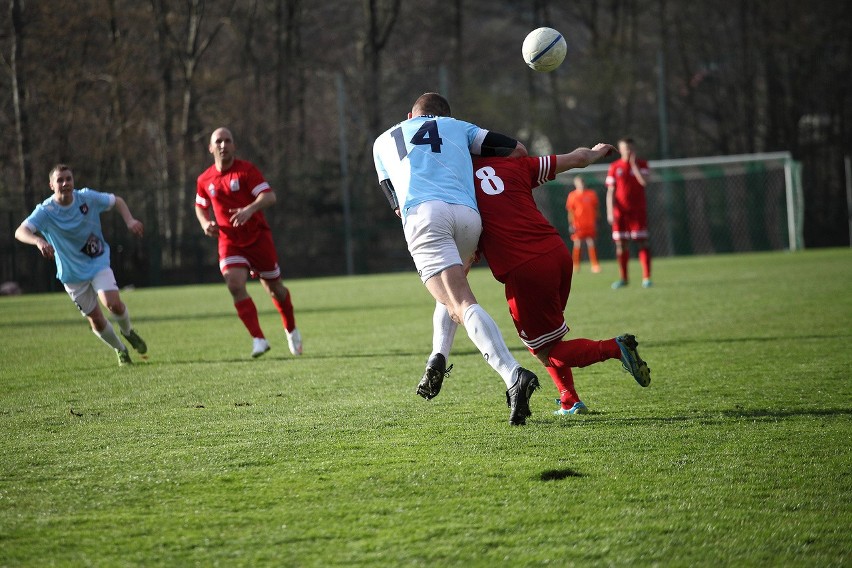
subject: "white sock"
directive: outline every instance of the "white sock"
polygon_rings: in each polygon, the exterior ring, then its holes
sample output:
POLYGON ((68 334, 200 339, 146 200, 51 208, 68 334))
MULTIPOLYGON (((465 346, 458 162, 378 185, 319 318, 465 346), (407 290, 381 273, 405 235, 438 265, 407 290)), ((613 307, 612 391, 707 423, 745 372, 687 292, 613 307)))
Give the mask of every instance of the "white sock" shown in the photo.
POLYGON ((464 312, 464 324, 470 338, 488 362, 500 375, 506 384, 507 388, 511 387, 515 380, 513 376, 514 372, 520 365, 510 352, 504 341, 496 323, 486 311, 477 304, 473 304, 464 312))
POLYGON ((124 351, 128 350, 126 347, 121 341, 116 334, 114 328, 108 320, 107 325, 103 330, 99 332, 93 329, 93 333, 101 339, 105 343, 114 349, 124 351))
POLYGON ((120 316, 118 316, 113 313, 112 316, 113 321, 117 322, 121 330, 125 335, 129 334, 132 328, 131 326, 129 314, 129 310, 126 306, 124 313, 120 316))
POLYGON ((433 314, 433 340, 432 355, 439 353, 443 355, 446 361, 448 360, 451 349, 458 326, 456 322, 452 320, 446 307, 438 301, 433 314))

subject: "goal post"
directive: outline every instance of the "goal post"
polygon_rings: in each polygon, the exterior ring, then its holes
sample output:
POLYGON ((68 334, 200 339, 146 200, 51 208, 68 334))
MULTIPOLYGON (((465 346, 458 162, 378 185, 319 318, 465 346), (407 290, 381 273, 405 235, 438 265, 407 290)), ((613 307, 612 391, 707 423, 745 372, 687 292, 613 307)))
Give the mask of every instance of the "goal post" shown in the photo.
MULTIPOLYGON (((646 191, 650 239, 655 255, 664 256, 772 250, 798 250, 803 248, 803 201, 801 183, 801 164, 792 159, 790 152, 768 153, 650 161, 651 176, 646 191)), ((569 235, 565 207, 566 194, 573 189, 573 178, 580 174, 587 186, 597 192, 600 203, 600 217, 598 227, 598 247, 605 256, 612 252, 611 229, 605 218, 605 178, 609 164, 596 164, 583 169, 571 170, 559 175, 551 185, 563 186, 560 190, 555 187, 535 192, 536 200, 541 210, 567 240, 569 235)))

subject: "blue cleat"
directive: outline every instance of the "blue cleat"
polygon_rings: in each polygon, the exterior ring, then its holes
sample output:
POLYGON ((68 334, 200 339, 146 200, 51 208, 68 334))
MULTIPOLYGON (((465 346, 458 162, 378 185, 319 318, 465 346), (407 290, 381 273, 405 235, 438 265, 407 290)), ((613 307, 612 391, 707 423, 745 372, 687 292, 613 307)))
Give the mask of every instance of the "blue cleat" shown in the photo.
POLYGON ((643 278, 642 284, 641 284, 643 288, 649 288, 653 286, 652 282, 650 278, 645 278, 644 280, 643 278))
POLYGON ((619 289, 627 286, 628 284, 629 283, 625 280, 620 279, 612 283, 611 288, 614 289, 619 289))
POLYGON ((651 383, 650 370, 646 362, 642 360, 637 351, 638 343, 633 335, 627 334, 614 338, 621 351, 621 361, 625 370, 630 373, 640 386, 646 387, 651 383))
POLYGON ((584 414, 588 413, 588 409, 585 404, 581 401, 579 401, 573 405, 570 409, 561 408, 561 402, 558 398, 556 403, 560 404, 560 409, 554 412, 554 415, 563 415, 584 414))

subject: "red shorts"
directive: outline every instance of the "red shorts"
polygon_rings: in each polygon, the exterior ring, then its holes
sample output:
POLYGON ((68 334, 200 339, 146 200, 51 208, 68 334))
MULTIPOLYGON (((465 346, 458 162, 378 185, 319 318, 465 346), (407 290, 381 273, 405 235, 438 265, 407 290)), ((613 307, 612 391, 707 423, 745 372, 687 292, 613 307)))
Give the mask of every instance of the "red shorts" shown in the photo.
POLYGON ((595 239, 597 236, 596 226, 586 227, 579 227, 575 226, 574 231, 571 236, 572 240, 580 240, 590 238, 595 239))
POLYGON ((614 241, 629 240, 643 240, 648 238, 647 217, 646 209, 642 208, 636 208, 626 211, 613 211, 612 237, 614 241))
POLYGON ((533 354, 560 340, 569 331, 564 319, 564 311, 570 292, 573 269, 571 254, 566 246, 561 246, 514 269, 506 276, 505 291, 510 313, 520 338, 533 354))
POLYGON ((220 232, 218 247, 220 272, 224 273, 228 268, 240 266, 248 268, 253 277, 257 276, 266 280, 275 280, 281 277, 281 273, 273 240, 270 231, 264 230, 259 233, 257 238, 250 246, 238 246, 225 239, 220 232))

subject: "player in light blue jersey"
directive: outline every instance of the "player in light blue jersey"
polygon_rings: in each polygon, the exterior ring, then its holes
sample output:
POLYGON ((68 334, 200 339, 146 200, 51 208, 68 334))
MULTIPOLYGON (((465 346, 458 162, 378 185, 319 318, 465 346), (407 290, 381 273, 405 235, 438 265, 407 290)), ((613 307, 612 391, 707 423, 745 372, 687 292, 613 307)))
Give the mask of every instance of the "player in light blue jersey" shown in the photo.
POLYGON ((139 237, 143 235, 143 224, 133 217, 126 203, 121 197, 88 189, 75 190, 72 170, 64 164, 59 164, 50 171, 49 178, 53 196, 43 201, 17 229, 14 235, 19 241, 36 246, 44 258, 55 259, 58 278, 83 315, 88 319, 94 333, 116 351, 120 365, 131 364, 127 348, 119 338, 98 304, 98 298, 108 309, 119 326, 122 334, 138 353, 145 355, 148 346, 132 327, 127 307, 121 300, 116 280, 110 265, 110 249, 102 234, 100 213, 114 208, 122 217, 131 233, 139 237))
MULTIPOLYGON (((394 211, 401 219, 408 248, 422 281, 436 301, 434 322, 448 312, 455 323, 464 325, 469 337, 506 384, 510 425, 523 425, 530 414, 529 399, 539 385, 536 375, 521 367, 508 349, 496 323, 478 303, 468 283, 463 261, 471 257, 476 249, 482 227, 476 203, 471 155, 495 156, 526 155, 526 149, 513 138, 483 129, 473 124, 451 118, 449 103, 438 93, 426 93, 416 100, 407 119, 380 135, 374 143, 373 154, 380 185, 394 211)), ((454 335, 438 329, 433 336, 433 351, 416 392, 428 401, 438 395, 444 378, 449 372, 446 361, 454 335)))

